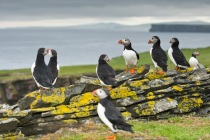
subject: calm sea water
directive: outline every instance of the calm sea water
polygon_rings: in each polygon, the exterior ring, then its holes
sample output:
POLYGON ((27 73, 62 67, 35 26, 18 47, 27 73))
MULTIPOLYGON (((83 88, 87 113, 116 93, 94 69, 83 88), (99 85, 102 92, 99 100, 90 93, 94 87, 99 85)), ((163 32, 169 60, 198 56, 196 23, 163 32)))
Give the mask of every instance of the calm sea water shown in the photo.
MULTIPOLYGON (((170 46, 169 42, 172 37, 177 37, 180 42, 180 48, 194 48, 205 47, 210 46, 210 34, 206 33, 155 33, 135 31, 103 30, 79 29, 0 29, 0 69, 11 69, 26 68, 30 68, 32 64, 35 60, 38 48, 43 47, 48 48, 52 48, 57 50, 58 56, 58 61, 61 66, 70 65, 93 64, 97 64, 98 58, 101 54, 105 53, 111 58, 116 57, 122 55, 123 47, 122 45, 117 44, 118 40, 126 37, 130 39, 132 43, 133 48, 138 52, 144 52, 150 50, 151 46, 147 44, 148 40, 154 35, 158 35, 161 40, 161 45, 164 50, 167 50, 170 46)), ((46 57, 46 63, 48 63, 49 57, 46 57)))

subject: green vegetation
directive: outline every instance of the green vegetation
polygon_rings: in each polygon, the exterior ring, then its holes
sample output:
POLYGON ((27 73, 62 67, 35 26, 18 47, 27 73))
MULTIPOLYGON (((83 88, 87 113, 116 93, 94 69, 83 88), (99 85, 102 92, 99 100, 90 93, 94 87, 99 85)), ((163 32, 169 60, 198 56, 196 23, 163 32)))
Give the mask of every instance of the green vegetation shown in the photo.
MULTIPOLYGON (((60 71, 59 76, 72 75, 77 75, 91 73, 95 73, 95 71, 96 65, 80 65, 76 66, 63 66, 60 71)), ((19 69, 17 70, 1 70, 0 73, 0 81, 5 80, 22 79, 31 78, 31 70, 29 69, 19 69)), ((192 54, 192 52, 197 51, 200 53, 200 56, 198 56, 198 60, 206 67, 209 67, 210 65, 210 61, 208 58, 210 54, 210 47, 206 47, 208 48, 190 49, 182 49, 182 51, 186 57, 186 58, 188 61, 192 54)), ((110 63, 111 67, 112 65, 115 70, 121 70, 125 69, 125 64, 124 60, 122 56, 114 58, 113 58, 110 63)), ((154 68, 149 52, 142 52, 144 53, 140 53, 140 58, 139 62, 137 66, 138 67, 145 64, 150 64, 152 69, 153 68, 154 68)), ((168 63, 168 69, 172 69, 175 67, 169 58, 168 63)))
MULTIPOLYGON (((116 140, 132 140, 136 139, 151 140, 202 140, 209 140, 210 138, 210 119, 208 118, 194 117, 184 116, 186 117, 174 117, 167 120, 149 121, 139 121, 137 120, 129 121, 130 124, 133 124, 133 129, 136 133, 131 133, 123 131, 118 132, 118 139, 116 140)), ((63 129, 58 133, 50 134, 46 135, 39 139, 40 140, 47 140, 52 138, 62 140, 84 140, 82 139, 89 140, 105 140, 106 135, 112 135, 112 133, 107 126, 103 125, 97 125, 91 122, 88 123, 83 125, 82 126, 75 129, 71 129, 67 128, 63 129)))

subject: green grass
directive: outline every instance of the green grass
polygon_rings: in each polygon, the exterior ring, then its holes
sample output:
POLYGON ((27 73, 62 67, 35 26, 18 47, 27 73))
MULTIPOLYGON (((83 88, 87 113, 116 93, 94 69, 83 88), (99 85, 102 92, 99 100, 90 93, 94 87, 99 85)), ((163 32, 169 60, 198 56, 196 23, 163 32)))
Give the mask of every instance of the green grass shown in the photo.
MULTIPOLYGON (((96 64, 94 65, 87 65, 69 66, 64 66, 60 68, 60 71, 59 76, 72 75, 78 75, 90 73, 95 73, 96 64)), ((10 80, 19 79, 24 79, 33 77, 31 75, 30 69, 29 68, 27 69, 8 70, 0 70, 0 81, 10 80)), ((192 54, 192 52, 197 51, 201 54, 197 57, 201 64, 202 63, 205 67, 209 67, 210 65, 210 61, 208 58, 210 54, 210 47, 206 47, 208 48, 190 49, 182 49, 182 51, 188 61, 192 54)), ((125 69, 125 64, 124 60, 122 56, 118 56, 120 57, 113 58, 110 63, 111 66, 116 70, 121 70, 125 69)), ((140 53, 140 59, 137 65, 137 67, 138 67, 145 64, 150 64, 151 68, 154 68, 149 52, 142 52, 144 53, 140 53)), ((168 69, 172 69, 175 67, 173 63, 172 63, 169 58, 168 63, 168 69)))
MULTIPOLYGON (((129 123, 133 125, 133 129, 135 133, 131 133, 123 131, 119 131, 117 135, 117 140, 132 140, 136 139, 151 140, 209 140, 210 138, 210 118, 192 117, 185 116, 183 117, 175 117, 168 119, 164 120, 152 121, 137 121, 139 120, 128 121, 129 123)), ((112 133, 107 126, 103 125, 104 124, 98 125, 90 122, 90 124, 84 124, 70 132, 68 128, 66 128, 61 131, 63 133, 58 133, 50 134, 46 135, 39 139, 40 140, 47 140, 52 138, 60 140, 105 140, 106 135, 112 135, 112 133)))

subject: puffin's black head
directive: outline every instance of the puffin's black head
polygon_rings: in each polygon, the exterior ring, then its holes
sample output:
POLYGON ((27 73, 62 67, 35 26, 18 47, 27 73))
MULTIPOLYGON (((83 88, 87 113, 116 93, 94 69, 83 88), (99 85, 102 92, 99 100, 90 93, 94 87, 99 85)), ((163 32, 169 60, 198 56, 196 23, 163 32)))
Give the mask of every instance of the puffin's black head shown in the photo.
POLYGON ((150 40, 149 38, 148 44, 151 44, 160 43, 160 40, 158 36, 153 36, 150 40))
POLYGON ((57 52, 53 49, 49 49, 48 54, 52 57, 57 56, 57 52))
POLYGON ((197 53, 196 51, 192 53, 192 56, 196 58, 196 56, 199 56, 200 55, 198 51, 197 53))
POLYGON ((95 96, 97 96, 101 99, 108 97, 110 95, 109 91, 105 88, 103 88, 95 90, 91 93, 95 96))
POLYGON ((179 40, 178 39, 174 37, 174 39, 173 37, 170 41, 171 44, 172 42, 172 45, 177 46, 179 45, 179 40))
POLYGON ((123 39, 122 39, 118 41, 118 44, 123 44, 121 45, 127 46, 131 44, 130 40, 127 38, 123 39))
POLYGON ((38 54, 42 54, 44 57, 47 53, 48 54, 49 49, 43 48, 39 48, 38 53, 38 54))
POLYGON ((109 57, 105 54, 103 54, 99 57, 99 61, 104 60, 104 61, 109 62, 110 61, 109 57))

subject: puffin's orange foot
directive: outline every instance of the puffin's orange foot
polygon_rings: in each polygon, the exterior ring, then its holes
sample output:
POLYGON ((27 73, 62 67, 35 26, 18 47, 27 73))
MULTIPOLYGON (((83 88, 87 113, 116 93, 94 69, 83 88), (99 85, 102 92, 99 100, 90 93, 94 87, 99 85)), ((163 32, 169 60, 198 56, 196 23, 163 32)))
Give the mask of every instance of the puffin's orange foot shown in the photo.
POLYGON ((160 75, 162 75, 166 73, 163 71, 157 71, 156 73, 160 75))
POLYGON ((133 68, 128 71, 132 74, 135 74, 135 69, 133 68))
POLYGON ((115 134, 111 135, 113 136, 106 136, 106 140, 116 140, 117 139, 117 135, 115 134))
POLYGON ((112 87, 110 86, 107 87, 108 90, 112 90, 112 87))

